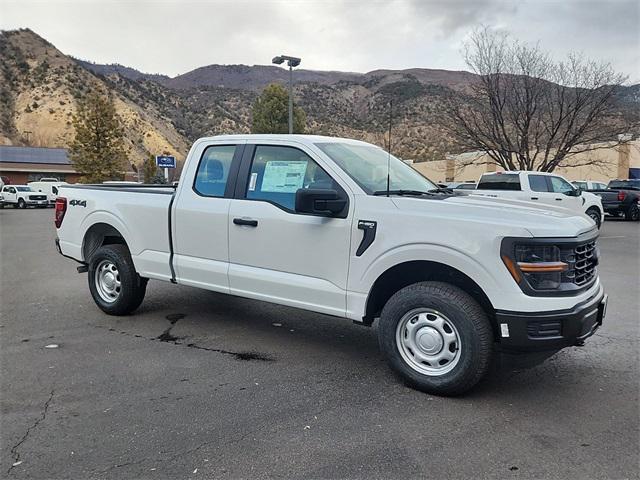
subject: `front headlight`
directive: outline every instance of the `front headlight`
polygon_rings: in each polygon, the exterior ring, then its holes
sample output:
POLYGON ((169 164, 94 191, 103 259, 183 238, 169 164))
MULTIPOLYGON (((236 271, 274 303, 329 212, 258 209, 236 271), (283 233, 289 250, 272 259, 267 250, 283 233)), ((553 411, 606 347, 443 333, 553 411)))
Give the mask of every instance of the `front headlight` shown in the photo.
POLYGON ((558 289, 562 282, 562 273, 568 269, 568 264, 560 260, 561 256, 560 247, 553 245, 535 245, 517 244, 514 249, 514 257, 512 260, 508 255, 503 255, 502 259, 516 282, 519 283, 524 279, 533 290, 551 290, 558 289))

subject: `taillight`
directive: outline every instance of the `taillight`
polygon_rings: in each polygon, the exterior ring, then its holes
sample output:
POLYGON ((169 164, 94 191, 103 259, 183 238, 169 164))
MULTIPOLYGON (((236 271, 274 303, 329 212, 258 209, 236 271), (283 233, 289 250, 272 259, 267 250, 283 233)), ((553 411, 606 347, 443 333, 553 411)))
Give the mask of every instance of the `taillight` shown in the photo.
POLYGON ((67 206, 67 199, 63 197, 57 197, 55 204, 55 224, 56 228, 60 228, 64 218, 66 212, 67 206))
POLYGON ((625 199, 626 195, 627 194, 623 191, 619 191, 617 195, 618 202, 619 201, 623 201, 625 199))

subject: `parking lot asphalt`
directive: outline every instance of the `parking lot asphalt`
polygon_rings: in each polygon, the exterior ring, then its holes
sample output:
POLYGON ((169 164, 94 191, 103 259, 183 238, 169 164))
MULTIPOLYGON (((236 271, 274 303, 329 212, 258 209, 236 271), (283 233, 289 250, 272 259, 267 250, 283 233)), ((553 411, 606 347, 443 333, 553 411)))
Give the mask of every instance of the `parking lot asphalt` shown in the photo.
POLYGON ((531 370, 495 370, 486 381, 462 398, 440 398, 406 388, 389 370, 377 348, 376 329, 353 325, 349 321, 161 282, 150 282, 145 302, 134 316, 109 317, 96 308, 88 291, 86 274, 76 274, 75 263, 56 254, 52 210, 0 210, 1 286, 1 478, 9 478, 418 478, 639 478, 639 388, 639 317, 640 225, 608 219, 601 232, 601 278, 611 298, 604 327, 581 348, 568 348, 531 370))

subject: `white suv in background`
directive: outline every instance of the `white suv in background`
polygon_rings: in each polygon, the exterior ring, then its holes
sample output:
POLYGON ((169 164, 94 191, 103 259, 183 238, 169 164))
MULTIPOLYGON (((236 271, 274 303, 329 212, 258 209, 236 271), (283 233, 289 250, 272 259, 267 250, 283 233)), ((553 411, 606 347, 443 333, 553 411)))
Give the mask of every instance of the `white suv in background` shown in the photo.
POLYGON ((601 198, 589 192, 584 192, 580 189, 575 187, 561 176, 551 173, 532 171, 508 171, 502 172, 489 173, 482 175, 475 190, 471 195, 479 195, 488 197, 527 201, 536 203, 551 207, 562 207, 586 215, 592 219, 599 228, 604 220, 604 212, 601 198))

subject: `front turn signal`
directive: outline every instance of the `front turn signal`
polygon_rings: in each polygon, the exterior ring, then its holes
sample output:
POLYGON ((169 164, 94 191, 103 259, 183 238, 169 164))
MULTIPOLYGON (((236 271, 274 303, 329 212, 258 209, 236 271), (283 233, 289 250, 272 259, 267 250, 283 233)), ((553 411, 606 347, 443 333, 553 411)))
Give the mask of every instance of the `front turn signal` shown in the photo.
POLYGON ((568 270, 568 264, 563 262, 537 262, 533 263, 523 262, 518 262, 518 266, 521 271, 527 273, 543 273, 562 272, 568 270))

